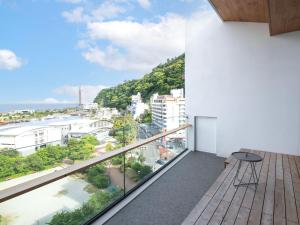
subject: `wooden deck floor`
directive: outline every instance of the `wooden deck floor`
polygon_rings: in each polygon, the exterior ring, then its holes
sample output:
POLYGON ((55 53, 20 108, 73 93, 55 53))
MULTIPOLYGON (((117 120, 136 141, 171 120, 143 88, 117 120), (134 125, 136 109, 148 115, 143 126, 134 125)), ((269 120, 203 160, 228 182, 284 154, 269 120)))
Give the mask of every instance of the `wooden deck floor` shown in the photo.
MULTIPOLYGON (((256 190, 254 185, 235 188, 233 185, 233 179, 238 165, 237 160, 231 158, 229 164, 185 220, 182 225, 238 225, 272 225, 294 225, 299 224, 300 216, 300 156, 285 155, 260 151, 248 150, 263 156, 263 161, 256 164, 256 169, 259 175, 259 183, 256 190)), ((244 163, 241 168, 239 178, 244 182, 248 182, 250 178, 251 169, 248 163, 244 163)))

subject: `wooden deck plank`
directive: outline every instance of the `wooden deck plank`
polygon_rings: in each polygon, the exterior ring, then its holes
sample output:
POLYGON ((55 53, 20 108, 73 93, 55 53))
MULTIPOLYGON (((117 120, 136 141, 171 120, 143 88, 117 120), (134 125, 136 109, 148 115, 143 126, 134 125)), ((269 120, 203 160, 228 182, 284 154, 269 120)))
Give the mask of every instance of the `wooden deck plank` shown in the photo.
MULTIPOLYGON (((259 154, 264 158, 262 163, 258 163, 256 166, 259 178, 259 183, 256 190, 253 185, 236 188, 233 185, 233 180, 238 164, 230 162, 228 166, 230 170, 224 171, 200 202, 199 211, 193 210, 193 219, 188 223, 183 223, 184 225, 188 224, 207 225, 292 225, 300 224, 300 160, 300 156, 285 155, 267 152, 257 151, 253 152, 259 154)), ((242 182, 249 182, 251 171, 245 162, 239 174, 239 179, 242 179, 242 182)))
MULTIPOLYGON (((238 187, 236 192, 232 200, 225 217, 222 223, 222 225, 232 225, 234 224, 241 204, 247 189, 247 186, 240 186, 242 187, 238 187)), ((242 181, 243 183, 247 183, 250 181, 251 171, 251 167, 248 162, 247 164, 248 166, 243 178, 242 177, 242 181)))
MULTIPOLYGON (((218 206, 216 210, 216 211, 212 217, 210 223, 209 221, 209 225, 216 224, 217 224, 216 221, 219 221, 218 225, 221 224, 230 205, 232 200, 234 197, 237 190, 234 186, 232 182, 223 199, 223 201, 227 202, 226 208, 224 208, 224 206, 220 204, 218 206)), ((241 168, 241 172, 242 172, 242 168, 244 169, 245 167, 248 171, 249 166, 246 164, 241 168)), ((240 173, 238 179, 242 179, 243 182, 245 182, 242 176, 244 174, 240 173)))
POLYGON ((230 204, 229 202, 222 200, 214 214, 210 221, 208 225, 220 225, 222 223, 224 216, 225 215, 228 208, 230 204))
MULTIPOLYGON (((234 168, 230 173, 227 178, 222 184, 219 189, 213 197, 206 208, 198 219, 196 223, 194 224, 199 225, 207 225, 222 200, 226 201, 226 195, 228 195, 228 192, 232 190, 231 186, 233 185, 233 181, 236 170, 237 170, 238 164, 236 164, 234 168)), ((240 170, 240 175, 241 177, 244 173, 246 169, 246 165, 243 165, 240 170)), ((231 202, 229 201, 227 200, 227 202, 231 202)))
POLYGON ((281 154, 277 154, 276 163, 276 176, 275 183, 274 210, 274 225, 279 225, 286 224, 285 217, 286 219, 285 210, 285 201, 284 192, 283 171, 282 156, 281 154))
MULTIPOLYGON (((242 203, 242 207, 248 208, 250 210, 252 206, 253 201, 255 194, 255 187, 251 186, 249 186, 246 192, 244 199, 242 203)), ((259 163, 256 165, 257 173, 258 171, 258 176, 260 176, 262 165, 264 163, 259 163)), ((264 159, 265 156, 265 152, 259 152, 261 153, 256 153, 258 154, 264 159)))
POLYGON ((275 175, 276 169, 276 155, 275 153, 271 153, 269 167, 267 182, 265 194, 263 209, 262 214, 262 223, 263 221, 265 222, 261 224, 269 223, 267 224, 273 224, 274 203, 275 179, 276 173, 275 175))
POLYGON ((249 217, 248 224, 249 225, 259 225, 261 220, 262 214, 263 205, 265 192, 266 187, 267 179, 268 174, 270 157, 270 153, 266 153, 263 163, 259 179, 259 183, 256 190, 254 198, 249 217))
POLYGON ((237 225, 245 225, 247 224, 250 212, 250 210, 251 209, 247 208, 241 206, 241 208, 239 210, 235 223, 237 225))
POLYGON ((291 168, 291 173, 293 182, 295 198, 296 202, 297 209, 298 215, 298 220, 300 220, 300 157, 298 156, 289 156, 289 160, 291 168))
POLYGON ((214 183, 204 196, 203 196, 199 202, 193 209, 188 216, 183 222, 182 225, 191 225, 195 224, 198 218, 199 218, 203 211, 204 210, 211 199, 215 194, 223 183, 224 181, 230 173, 237 165, 237 160, 235 159, 231 159, 230 164, 225 168, 221 174, 214 183))
MULTIPOLYGON (((209 225, 217 225, 221 224, 224 218, 228 208, 229 208, 229 204, 230 203, 226 204, 226 208, 224 208, 224 204, 220 204, 216 210, 216 211, 211 219, 209 223, 209 225)), ((260 172, 260 168, 262 163, 259 163, 256 165, 258 173, 260 172)), ((242 151, 247 151, 252 152, 252 150, 248 149, 242 149, 242 151)), ((263 158, 264 153, 261 153, 261 154, 263 158)), ((232 185, 231 188, 234 188, 232 185)), ((228 200, 224 202, 228 202, 228 200)), ((250 169, 250 167, 247 168, 250 169)), ((245 182, 245 180, 242 181, 245 182)))
MULTIPOLYGON (((247 224, 250 213, 250 209, 251 209, 255 194, 256 190, 254 186, 248 186, 243 200, 237 216, 235 223, 235 225, 245 225, 247 224)), ((263 163, 261 161, 260 163, 256 163, 256 170, 259 177, 260 177, 261 170, 262 166, 263 163)), ((256 152, 254 153, 259 154, 264 160, 265 152, 256 152)))
POLYGON ((286 212, 286 216, 288 220, 288 221, 296 223, 298 223, 298 218, 296 205, 294 191, 292 179, 288 157, 287 155, 283 155, 283 163, 284 183, 285 196, 286 212))

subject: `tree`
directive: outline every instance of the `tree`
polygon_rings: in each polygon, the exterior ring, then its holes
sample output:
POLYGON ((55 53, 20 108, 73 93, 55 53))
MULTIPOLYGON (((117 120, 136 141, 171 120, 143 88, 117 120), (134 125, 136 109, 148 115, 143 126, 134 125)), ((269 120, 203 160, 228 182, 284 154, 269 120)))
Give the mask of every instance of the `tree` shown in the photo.
POLYGON ((185 55, 183 54, 178 57, 170 60, 169 60, 164 64, 162 64, 153 69, 151 73, 144 75, 142 79, 126 81, 118 86, 105 89, 101 90, 97 96, 94 101, 95 102, 104 107, 116 108, 120 110, 125 110, 131 102, 131 96, 136 94, 140 92, 144 101, 145 102, 149 102, 150 98, 154 93, 165 94, 169 94, 171 89, 177 89, 184 88, 184 77, 183 79, 185 64, 185 55))
POLYGON ((151 111, 147 110, 144 112, 145 113, 141 115, 140 120, 141 118, 141 123, 149 124, 152 123, 152 116, 151 111))
POLYGON ((88 179, 88 181, 97 187, 97 188, 102 189, 107 188, 110 184, 110 180, 109 176, 100 174, 93 176, 89 176, 88 179))
POLYGON ((129 115, 123 115, 125 116, 116 117, 114 118, 113 123, 113 135, 119 143, 123 145, 124 146, 131 143, 135 140, 137 133, 137 125, 133 118, 129 115))
POLYGON ((114 148, 111 142, 108 142, 105 147, 105 151, 108 152, 112 151, 113 149, 114 151, 114 148))
POLYGON ((92 195, 90 199, 79 208, 72 211, 62 211, 54 215, 51 220, 48 224, 51 225, 77 225, 84 224, 89 219, 96 214, 100 212, 117 198, 121 195, 121 190, 118 190, 114 192, 98 191, 92 195))
POLYGON ((44 169, 45 167, 45 163, 41 157, 36 154, 32 154, 32 155, 27 156, 25 160, 26 163, 30 170, 35 171, 39 171, 44 169))
POLYGON ((136 171, 138 178, 138 179, 142 179, 146 176, 152 172, 152 168, 150 166, 146 165, 143 164, 138 162, 135 162, 131 164, 131 168, 136 171))

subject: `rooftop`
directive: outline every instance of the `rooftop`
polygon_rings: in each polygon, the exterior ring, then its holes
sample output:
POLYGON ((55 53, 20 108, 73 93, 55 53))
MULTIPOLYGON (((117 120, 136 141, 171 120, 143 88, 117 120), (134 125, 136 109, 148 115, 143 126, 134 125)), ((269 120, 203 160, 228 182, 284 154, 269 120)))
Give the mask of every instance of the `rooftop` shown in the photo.
POLYGON ((0 135, 3 136, 17 136, 26 132, 32 131, 40 129, 43 129, 47 127, 43 126, 23 126, 21 127, 9 127, 6 129, 0 130, 0 135))

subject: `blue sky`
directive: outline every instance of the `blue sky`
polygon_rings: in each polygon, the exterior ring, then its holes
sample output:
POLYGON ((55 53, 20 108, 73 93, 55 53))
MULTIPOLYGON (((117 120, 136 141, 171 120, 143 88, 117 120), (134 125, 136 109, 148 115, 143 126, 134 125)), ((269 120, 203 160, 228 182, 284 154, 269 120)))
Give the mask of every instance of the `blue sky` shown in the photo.
POLYGON ((207 6, 200 0, 82 0, 0 0, 0 104, 15 103, 53 103, 72 102, 76 101, 77 87, 82 84, 84 92, 84 98, 86 102, 91 101, 97 92, 102 88, 112 86, 127 80, 140 77, 152 69, 156 65, 170 57, 174 57, 184 52, 184 45, 185 21, 194 11, 207 6))

